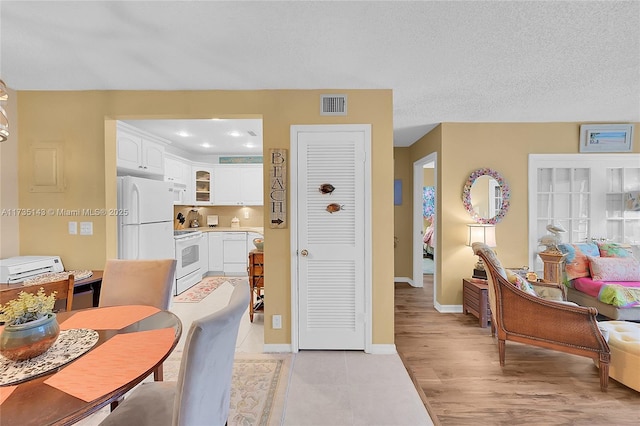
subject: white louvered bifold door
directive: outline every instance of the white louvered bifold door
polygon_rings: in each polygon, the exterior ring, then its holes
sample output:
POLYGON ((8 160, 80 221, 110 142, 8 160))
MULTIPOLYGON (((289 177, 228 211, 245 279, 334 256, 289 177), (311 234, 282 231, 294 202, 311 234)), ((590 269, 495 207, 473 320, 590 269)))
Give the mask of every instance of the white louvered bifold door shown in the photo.
POLYGON ((299 343, 299 349, 364 349, 365 342, 364 285, 364 132, 300 132, 298 136, 298 223, 299 343), (336 189, 330 194, 324 194, 318 189, 324 184, 330 184, 336 189), (328 212, 327 205, 341 206, 338 211, 328 212))

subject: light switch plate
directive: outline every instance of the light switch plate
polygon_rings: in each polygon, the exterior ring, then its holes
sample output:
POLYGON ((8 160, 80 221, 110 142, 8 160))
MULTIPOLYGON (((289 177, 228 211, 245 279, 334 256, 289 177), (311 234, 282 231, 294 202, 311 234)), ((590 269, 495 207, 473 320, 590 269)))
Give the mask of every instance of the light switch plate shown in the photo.
POLYGON ((91 222, 80 222, 80 235, 93 235, 93 223, 91 222))
POLYGON ((75 221, 71 221, 69 222, 68 223, 68 233, 71 235, 77 235, 78 231, 77 226, 77 222, 75 221))

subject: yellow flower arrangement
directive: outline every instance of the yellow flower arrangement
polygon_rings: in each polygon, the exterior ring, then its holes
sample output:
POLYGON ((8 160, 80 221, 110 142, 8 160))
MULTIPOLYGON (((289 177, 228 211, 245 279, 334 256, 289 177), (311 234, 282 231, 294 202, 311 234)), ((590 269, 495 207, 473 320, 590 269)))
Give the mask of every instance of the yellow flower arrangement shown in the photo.
POLYGON ((41 287, 36 294, 20 292, 17 298, 8 302, 4 305, 0 307, 0 322, 4 322, 7 325, 13 325, 24 324, 44 317, 53 312, 55 301, 55 297, 56 291, 47 296, 44 291, 44 288, 41 287))

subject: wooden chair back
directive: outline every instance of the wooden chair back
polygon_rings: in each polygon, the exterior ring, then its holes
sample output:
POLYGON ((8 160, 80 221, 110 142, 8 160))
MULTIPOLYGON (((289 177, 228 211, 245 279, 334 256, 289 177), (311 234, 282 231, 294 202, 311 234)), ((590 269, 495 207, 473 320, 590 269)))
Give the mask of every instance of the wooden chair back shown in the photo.
POLYGON ((0 289, 0 304, 4 305, 9 301, 17 298, 20 292, 36 294, 40 288, 44 288, 45 294, 49 294, 54 291, 56 292, 55 297, 56 300, 66 299, 65 311, 71 311, 73 302, 74 282, 74 275, 69 275, 68 279, 64 279, 60 280, 26 286, 18 285, 12 285, 7 288, 0 289))

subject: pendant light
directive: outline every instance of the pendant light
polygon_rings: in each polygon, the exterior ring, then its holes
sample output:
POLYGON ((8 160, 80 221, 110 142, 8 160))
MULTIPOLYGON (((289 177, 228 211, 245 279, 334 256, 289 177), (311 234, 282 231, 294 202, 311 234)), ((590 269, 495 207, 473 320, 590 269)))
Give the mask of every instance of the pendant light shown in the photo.
MULTIPOLYGON (((0 105, 0 142, 3 142, 7 140, 9 135, 9 125, 6 113, 3 107, 0 105)), ((0 102, 6 102, 8 99, 8 92, 5 84, 0 78, 0 102)))

